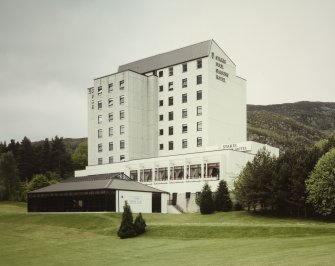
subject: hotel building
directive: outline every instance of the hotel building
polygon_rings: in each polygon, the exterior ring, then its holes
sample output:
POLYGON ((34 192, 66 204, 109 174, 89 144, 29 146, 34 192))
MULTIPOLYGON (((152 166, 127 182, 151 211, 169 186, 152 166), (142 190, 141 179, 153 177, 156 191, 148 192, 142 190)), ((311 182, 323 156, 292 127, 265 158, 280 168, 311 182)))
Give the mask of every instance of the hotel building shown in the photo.
POLYGON ((158 189, 169 192, 172 205, 185 212, 192 212, 198 209, 195 199, 206 181, 215 190, 220 179, 226 180, 230 188, 232 188, 234 180, 246 163, 251 160, 260 148, 265 147, 277 156, 278 149, 259 143, 246 141, 246 80, 236 75, 236 65, 217 44, 213 39, 182 48, 119 66, 118 72, 94 79, 94 86, 88 89, 88 165, 85 170, 76 171, 76 177, 91 175, 114 173, 123 173, 133 179, 158 189))

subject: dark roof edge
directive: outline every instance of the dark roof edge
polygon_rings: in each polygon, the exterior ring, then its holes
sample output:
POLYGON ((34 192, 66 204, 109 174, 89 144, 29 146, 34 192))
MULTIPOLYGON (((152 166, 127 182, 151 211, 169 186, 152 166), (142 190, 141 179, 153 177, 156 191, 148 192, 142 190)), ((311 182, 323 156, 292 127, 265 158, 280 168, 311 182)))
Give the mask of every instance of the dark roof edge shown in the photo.
POLYGON ((212 40, 220 49, 228 58, 234 65, 235 67, 236 65, 234 62, 227 54, 215 41, 213 38, 212 40))
POLYGON ((95 80, 107 77, 113 75, 128 71, 138 74, 143 76, 147 76, 145 75, 132 70, 128 69, 126 70, 125 70, 109 74, 93 79, 95 80))

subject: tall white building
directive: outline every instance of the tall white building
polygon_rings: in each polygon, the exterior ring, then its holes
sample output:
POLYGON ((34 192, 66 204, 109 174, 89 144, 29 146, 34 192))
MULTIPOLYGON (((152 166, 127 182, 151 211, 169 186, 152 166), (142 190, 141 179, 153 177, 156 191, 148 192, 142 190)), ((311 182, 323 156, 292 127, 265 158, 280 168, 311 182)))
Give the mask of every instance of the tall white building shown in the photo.
MULTIPOLYGON (((213 40, 210 40, 120 66, 117 73, 94 79, 94 86, 88 89, 88 165, 86 170, 76 172, 76 176, 108 173, 123 172, 134 179, 171 193, 173 204, 177 204, 185 211, 196 211, 194 200, 204 183, 208 181, 214 191, 220 179, 225 179, 231 187, 234 179, 243 167, 263 145, 258 143, 246 141, 246 81, 236 75, 236 65, 213 40)), ((267 146, 274 154, 278 154, 278 149, 267 146)))

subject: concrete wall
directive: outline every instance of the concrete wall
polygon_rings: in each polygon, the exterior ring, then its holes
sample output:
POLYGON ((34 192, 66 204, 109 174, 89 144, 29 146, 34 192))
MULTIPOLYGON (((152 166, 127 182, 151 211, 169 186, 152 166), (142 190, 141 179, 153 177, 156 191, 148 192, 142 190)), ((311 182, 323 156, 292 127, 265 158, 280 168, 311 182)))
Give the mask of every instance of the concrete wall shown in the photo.
POLYGON ((117 205, 118 212, 123 212, 123 206, 125 205, 125 201, 127 201, 131 208, 132 212, 136 213, 140 212, 145 213, 151 213, 152 211, 152 193, 150 192, 127 191, 123 191, 119 190, 118 195, 118 207, 117 205))

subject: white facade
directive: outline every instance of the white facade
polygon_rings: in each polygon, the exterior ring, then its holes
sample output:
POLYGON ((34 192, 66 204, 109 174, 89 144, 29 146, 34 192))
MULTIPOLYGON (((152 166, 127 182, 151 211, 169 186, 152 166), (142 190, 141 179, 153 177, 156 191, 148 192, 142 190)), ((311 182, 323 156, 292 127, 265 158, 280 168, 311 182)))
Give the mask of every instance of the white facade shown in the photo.
MULTIPOLYGON (((208 41, 120 66, 118 73, 94 79, 94 87, 88 89, 88 132, 88 166, 85 170, 76 172, 76 176, 107 173, 123 172, 134 179, 173 194, 179 204, 186 211, 196 211, 197 207, 194 203, 195 193, 200 191, 204 182, 208 182, 214 191, 220 179, 226 180, 232 189, 234 179, 247 162, 251 160, 262 145, 254 142, 246 142, 246 81, 236 75, 236 65, 213 40, 208 41)), ((266 146, 273 154, 278 155, 278 149, 266 146)))

